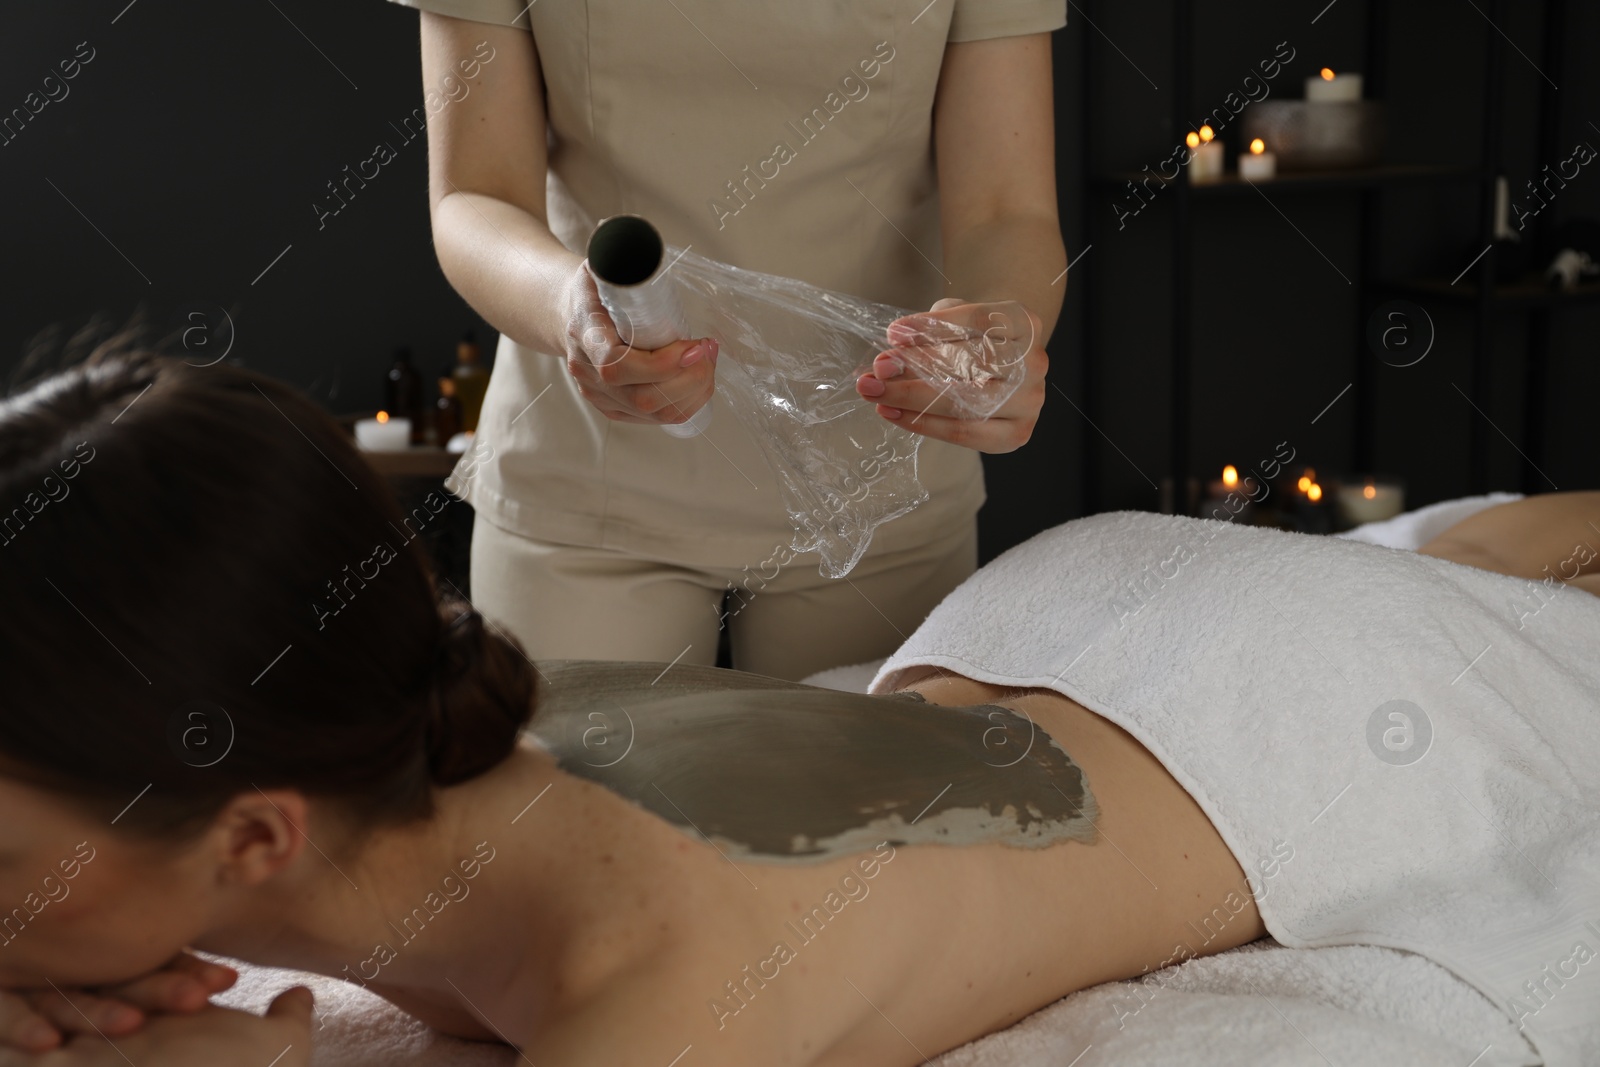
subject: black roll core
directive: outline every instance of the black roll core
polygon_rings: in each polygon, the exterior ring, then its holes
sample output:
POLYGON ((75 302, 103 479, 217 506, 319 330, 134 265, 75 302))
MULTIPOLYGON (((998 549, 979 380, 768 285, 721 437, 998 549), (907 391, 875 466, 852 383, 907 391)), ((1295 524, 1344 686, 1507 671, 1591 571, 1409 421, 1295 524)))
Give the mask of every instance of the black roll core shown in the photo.
POLYGON ((597 277, 612 285, 629 286, 645 282, 655 273, 664 255, 664 242, 655 227, 642 217, 634 215, 618 215, 607 219, 598 226, 589 241, 587 254, 590 266, 597 277))

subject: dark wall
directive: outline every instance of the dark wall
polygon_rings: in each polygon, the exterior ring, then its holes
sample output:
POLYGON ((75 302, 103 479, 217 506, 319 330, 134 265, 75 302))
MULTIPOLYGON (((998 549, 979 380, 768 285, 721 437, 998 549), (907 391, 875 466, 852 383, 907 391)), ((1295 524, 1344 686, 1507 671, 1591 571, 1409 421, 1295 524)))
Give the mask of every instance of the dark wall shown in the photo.
POLYGON ((409 343, 427 377, 454 356, 454 341, 470 326, 487 342, 494 335, 450 288, 433 258, 427 213, 425 141, 403 139, 404 121, 420 103, 417 13, 379 0, 333 3, 286 0, 239 5, 177 0, 101 0, 95 3, 18 5, 0 42, 0 114, 17 105, 86 40, 95 57, 68 84, 69 95, 44 107, 0 153, 0 194, 6 207, 5 301, 0 316, 0 369, 9 369, 33 335, 55 323, 71 331, 98 310, 121 320, 141 306, 157 327, 176 321, 189 309, 227 309, 236 326, 232 356, 310 391, 338 412, 376 408, 393 347, 409 343), (339 214, 320 220, 313 205, 329 197, 326 184, 369 157, 380 140, 399 153, 339 214))
MULTIPOLYGON (((1489 403, 1479 416, 1456 388, 1470 393, 1474 322, 1470 307, 1423 299, 1439 333, 1425 361, 1406 369, 1384 365, 1356 339, 1375 298, 1363 298, 1359 270, 1359 195, 1348 191, 1192 196, 1195 250, 1189 264, 1171 262, 1172 193, 1118 227, 1119 190, 1073 182, 1079 170, 1063 168, 1063 221, 1072 256, 1094 243, 1070 278, 1096 302, 1091 336, 1067 336, 1084 311, 1071 297, 1058 346, 1061 385, 1077 380, 1089 358, 1097 375, 1100 437, 1091 429, 1103 507, 1156 507, 1150 482, 1165 474, 1169 445, 1170 281, 1175 265, 1193 278, 1194 327, 1191 473, 1214 479, 1224 463, 1246 464, 1288 438, 1303 461, 1330 472, 1351 470, 1354 406, 1348 394, 1313 425, 1311 421, 1355 376, 1357 360, 1373 365, 1376 401, 1373 466, 1406 479, 1412 505, 1471 493, 1466 440, 1471 422, 1488 418, 1489 488, 1523 489, 1525 313, 1497 316, 1492 333, 1489 403)), ((1481 165, 1487 50, 1493 40, 1504 45, 1501 163, 1516 201, 1527 201, 1523 182, 1568 155, 1579 140, 1600 148, 1600 82, 1592 62, 1593 42, 1600 39, 1600 6, 1568 3, 1566 32, 1553 65, 1541 29, 1541 3, 1510 3, 1496 30, 1483 15, 1491 6, 1442 0, 1389 2, 1386 163, 1481 165), (1538 114, 1544 67, 1560 67, 1558 155, 1540 154, 1538 114)), ((1088 76, 1092 170, 1136 170, 1164 159, 1185 130, 1171 123, 1174 36, 1167 2, 1094 3, 1092 30, 1077 5, 1058 49, 1058 78, 1088 76)), ((1196 124, 1285 40, 1298 54, 1272 84, 1273 98, 1301 97, 1304 78, 1321 67, 1362 69, 1368 6, 1358 1, 1197 3, 1194 40, 1177 43, 1193 56, 1192 113, 1196 124)), ((1479 188, 1471 182, 1387 190, 1378 194, 1378 275, 1456 277, 1482 251, 1479 188)), ((1584 433, 1597 367, 1600 301, 1566 305, 1552 315, 1546 436, 1536 488, 1584 489, 1600 483, 1584 433)), ((1600 219, 1599 162, 1586 166, 1528 227, 1524 242, 1541 245, 1566 219, 1600 219)), ((1082 147, 1080 86, 1075 79, 1059 86, 1064 147, 1082 147)), ((1082 426, 1079 415, 1052 394, 1050 416, 1082 426)), ((1231 150, 1240 146, 1237 129, 1223 131, 1231 150)))
MULTIPOLYGON (((420 103, 416 13, 378 0, 227 5, 186 0, 99 1, 17 9, 0 44, 0 115, 10 113, 85 42, 94 55, 53 101, 0 145, 5 297, 0 304, 0 372, 13 372, 32 340, 53 328, 72 331, 97 311, 120 321, 139 307, 156 324, 178 326, 193 309, 234 321, 232 357, 307 389, 338 413, 375 408, 392 348, 411 345, 426 376, 448 360, 461 330, 473 325, 490 352, 494 335, 448 287, 433 258, 427 221, 424 141, 404 139, 404 121, 420 103), (386 140, 399 154, 339 214, 318 220, 327 187, 386 140)), ((1171 262, 1169 205, 1158 202, 1117 230, 1113 190, 1082 182, 1086 146, 1094 170, 1134 169, 1163 160, 1179 134, 1170 120, 1174 38, 1167 2, 1072 4, 1067 28, 1055 35, 1058 183, 1071 269, 1063 315, 1051 344, 1053 384, 1035 440, 1015 454, 986 458, 991 498, 983 516, 984 557, 1085 509, 1084 454, 1092 458, 1100 507, 1154 508, 1168 453, 1169 276, 1174 268, 1192 272, 1196 315, 1191 468, 1210 477, 1226 462, 1247 463, 1289 438, 1304 461, 1331 471, 1351 465, 1351 397, 1309 422, 1372 355, 1353 342, 1365 308, 1358 286, 1345 284, 1357 261, 1357 197, 1344 192, 1232 198, 1196 206, 1193 262, 1171 262), (1094 332, 1084 337, 1085 298, 1095 300, 1094 332), (1084 393, 1085 360, 1094 362, 1093 396, 1084 393)), ((1447 0, 1390 3, 1394 30, 1388 65, 1391 161, 1476 163, 1480 157, 1485 51, 1495 31, 1475 6, 1447 0)), ((1434 350, 1414 368, 1377 367, 1376 467, 1406 477, 1414 505, 1469 492, 1466 433, 1476 414, 1451 384, 1470 389, 1471 314, 1439 305, 1434 350)), ((1274 96, 1299 96, 1301 79, 1319 66, 1360 67, 1366 6, 1358 0, 1208 0, 1197 5, 1193 81, 1196 120, 1285 39, 1299 54, 1274 83, 1274 96)), ((1456 274, 1477 251, 1478 195, 1472 185, 1383 193, 1381 271, 1391 276, 1456 274)), ((1587 440, 1600 305, 1584 304, 1553 317, 1545 473, 1563 490, 1597 485, 1587 440)), ((1503 156, 1514 190, 1548 161, 1538 156, 1540 5, 1517 3, 1499 25, 1507 38, 1503 156)), ((1490 452, 1495 487, 1519 488, 1522 397, 1526 320, 1510 314, 1494 330, 1490 452)), ((1600 38, 1600 9, 1571 2, 1562 66, 1560 144, 1599 143, 1600 85, 1584 46, 1600 38)), ((1537 222, 1600 216, 1600 162, 1585 168, 1537 222)))

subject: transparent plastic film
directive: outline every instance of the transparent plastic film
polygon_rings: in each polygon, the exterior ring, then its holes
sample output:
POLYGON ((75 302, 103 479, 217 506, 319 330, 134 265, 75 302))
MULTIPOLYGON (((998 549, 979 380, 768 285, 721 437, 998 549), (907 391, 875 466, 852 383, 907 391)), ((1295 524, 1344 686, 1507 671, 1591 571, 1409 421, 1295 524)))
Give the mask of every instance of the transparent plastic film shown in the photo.
MULTIPOLYGON (((712 336, 720 343, 715 390, 717 407, 738 420, 762 448, 793 526, 793 552, 817 551, 820 573, 833 579, 847 575, 865 553, 878 527, 920 506, 929 496, 917 475, 917 456, 923 437, 882 416, 857 392, 856 383, 881 352, 891 352, 905 367, 897 381, 916 378, 932 385, 941 411, 959 418, 986 419, 1001 408, 1023 382, 1025 356, 1033 341, 1021 304, 998 304, 980 328, 815 287, 795 279, 746 270, 663 243, 662 264, 645 285, 665 291, 649 298, 671 307, 676 337, 712 336), (888 326, 910 316, 914 326, 890 339, 888 326)), ((901 419, 913 424, 919 413, 907 410, 901 419)), ((619 306, 625 316, 637 316, 635 309, 619 306)))

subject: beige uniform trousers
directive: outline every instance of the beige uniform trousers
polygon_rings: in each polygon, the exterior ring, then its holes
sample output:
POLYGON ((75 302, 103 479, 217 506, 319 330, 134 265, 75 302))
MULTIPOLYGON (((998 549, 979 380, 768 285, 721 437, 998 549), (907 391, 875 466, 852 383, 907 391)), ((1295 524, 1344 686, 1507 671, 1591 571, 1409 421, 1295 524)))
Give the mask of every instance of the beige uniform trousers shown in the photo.
POLYGON ((506 531, 479 516, 475 520, 471 558, 472 597, 487 618, 520 640, 530 657, 660 661, 715 665, 721 624, 728 624, 734 669, 797 681, 822 669, 887 657, 904 642, 937 603, 977 569, 977 529, 975 516, 924 542, 900 550, 867 553, 846 578, 829 579, 819 575, 815 553, 790 557, 785 549, 757 566, 738 569, 666 564, 621 550, 541 542, 506 531))

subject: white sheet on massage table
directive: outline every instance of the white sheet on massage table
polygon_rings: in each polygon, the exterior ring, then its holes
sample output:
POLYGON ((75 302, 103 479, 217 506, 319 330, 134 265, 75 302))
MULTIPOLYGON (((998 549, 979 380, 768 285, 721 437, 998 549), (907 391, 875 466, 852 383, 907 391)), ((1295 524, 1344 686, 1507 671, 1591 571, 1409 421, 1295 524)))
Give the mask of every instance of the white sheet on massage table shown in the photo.
MULTIPOLYGON (((1195 960, 1132 981, 1112 982, 1070 995, 1000 1032, 935 1058, 934 1067, 1088 1067, 1111 1063, 1159 1067, 1236 1067, 1253 1064, 1361 1067, 1404 1063, 1424 1067, 1526 1067, 1539 1061, 1505 1016, 1473 988, 1422 956, 1371 946, 1292 950, 1267 939, 1231 951, 1195 960)), ((508 1067, 521 1059, 510 1049, 441 1037, 372 994, 336 979, 243 965, 239 985, 217 1000, 260 1012, 275 993, 294 984, 309 984, 317 994, 321 1027, 316 1034, 313 1067, 508 1067)), ((1466 515, 1517 495, 1495 494, 1438 504, 1340 535, 1397 548, 1415 548, 1466 515)), ((878 662, 827 670, 806 680, 814 684, 860 692, 876 673, 878 662)), ((663 1049, 663 1065, 682 1050, 663 1049)))

